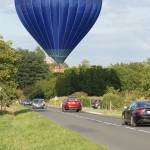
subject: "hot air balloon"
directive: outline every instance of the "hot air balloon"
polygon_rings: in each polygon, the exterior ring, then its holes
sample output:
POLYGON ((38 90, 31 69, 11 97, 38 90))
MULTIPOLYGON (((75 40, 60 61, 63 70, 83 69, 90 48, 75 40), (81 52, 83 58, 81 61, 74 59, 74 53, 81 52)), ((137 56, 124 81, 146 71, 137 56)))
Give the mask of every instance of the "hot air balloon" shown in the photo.
POLYGON ((59 63, 63 63, 67 57, 78 44, 84 37, 92 27, 96 21, 100 13, 102 4, 102 0, 15 0, 16 11, 22 23, 27 30, 38 43, 44 50, 55 62, 59 63))

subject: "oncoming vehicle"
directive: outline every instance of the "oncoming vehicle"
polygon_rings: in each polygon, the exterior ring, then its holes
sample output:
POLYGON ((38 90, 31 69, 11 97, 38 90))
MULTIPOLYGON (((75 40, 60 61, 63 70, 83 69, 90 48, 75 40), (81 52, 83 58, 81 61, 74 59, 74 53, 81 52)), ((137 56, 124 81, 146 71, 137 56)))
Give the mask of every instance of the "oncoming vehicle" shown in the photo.
POLYGON ((34 109, 35 108, 39 108, 44 109, 45 107, 45 101, 42 100, 44 99, 33 99, 32 108, 34 109))
POLYGON ((25 100, 21 103, 25 106, 26 105, 30 105, 31 107, 32 103, 30 99, 27 99, 25 100))
POLYGON ((129 107, 126 107, 124 111, 122 113, 122 124, 126 125, 126 124, 130 123, 132 125, 130 126, 135 126, 139 124, 150 124, 150 100, 136 100, 132 102, 129 107))
POLYGON ((80 100, 78 98, 74 97, 68 97, 63 101, 62 106, 62 111, 65 112, 67 110, 76 110, 74 111, 78 112, 82 110, 82 104, 80 100))

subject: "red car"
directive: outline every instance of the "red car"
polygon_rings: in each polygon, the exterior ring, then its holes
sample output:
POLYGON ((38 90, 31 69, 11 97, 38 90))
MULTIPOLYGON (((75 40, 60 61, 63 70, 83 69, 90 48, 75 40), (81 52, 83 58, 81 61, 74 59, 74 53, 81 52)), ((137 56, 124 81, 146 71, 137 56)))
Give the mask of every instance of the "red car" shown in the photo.
POLYGON ((67 110, 76 110, 76 112, 78 112, 82 110, 82 104, 80 100, 78 98, 74 97, 68 97, 63 101, 62 106, 62 112, 65 112, 67 110))

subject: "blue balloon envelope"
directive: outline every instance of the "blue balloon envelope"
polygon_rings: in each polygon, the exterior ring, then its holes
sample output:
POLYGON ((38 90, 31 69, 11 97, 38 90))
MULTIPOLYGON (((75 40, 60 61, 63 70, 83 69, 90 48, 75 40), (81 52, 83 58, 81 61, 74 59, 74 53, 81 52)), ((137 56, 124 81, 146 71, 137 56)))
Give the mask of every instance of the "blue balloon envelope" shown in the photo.
POLYGON ((39 44, 50 57, 58 63, 63 63, 67 57, 78 44, 84 37, 92 27, 99 16, 102 4, 102 0, 15 0, 15 5, 17 13, 22 23, 27 30, 32 36, 39 44))

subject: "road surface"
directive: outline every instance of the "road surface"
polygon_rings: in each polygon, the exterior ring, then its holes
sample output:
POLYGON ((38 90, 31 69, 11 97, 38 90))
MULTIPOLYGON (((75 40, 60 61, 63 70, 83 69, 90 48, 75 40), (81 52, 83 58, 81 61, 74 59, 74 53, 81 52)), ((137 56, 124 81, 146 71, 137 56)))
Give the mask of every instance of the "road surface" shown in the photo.
POLYGON ((150 126, 137 126, 139 127, 123 126, 121 124, 121 119, 119 118, 105 116, 97 114, 90 113, 84 112, 79 112, 79 113, 71 111, 67 112, 62 112, 60 108, 50 107, 45 108, 47 109, 41 110, 40 109, 34 110, 43 116, 57 123, 58 124, 75 131, 76 132, 89 139, 90 139, 96 143, 104 146, 111 150, 150 150, 150 126))

